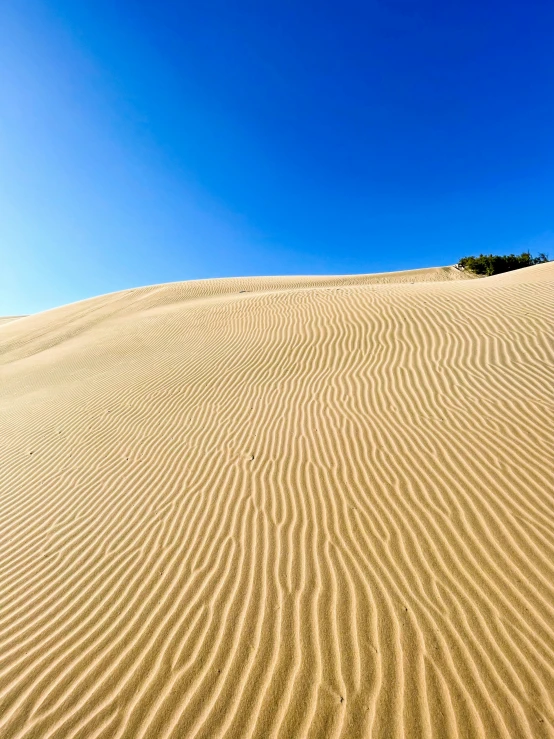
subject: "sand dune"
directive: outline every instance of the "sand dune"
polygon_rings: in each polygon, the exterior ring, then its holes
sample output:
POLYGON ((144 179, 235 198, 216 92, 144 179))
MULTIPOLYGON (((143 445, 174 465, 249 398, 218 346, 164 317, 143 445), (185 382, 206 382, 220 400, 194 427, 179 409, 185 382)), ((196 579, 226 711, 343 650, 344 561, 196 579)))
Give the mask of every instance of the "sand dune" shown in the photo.
POLYGON ((554 263, 491 278, 472 279, 452 268, 369 276, 208 280, 135 289, 86 301, 0 325, 0 737, 118 737, 554 737, 554 263))

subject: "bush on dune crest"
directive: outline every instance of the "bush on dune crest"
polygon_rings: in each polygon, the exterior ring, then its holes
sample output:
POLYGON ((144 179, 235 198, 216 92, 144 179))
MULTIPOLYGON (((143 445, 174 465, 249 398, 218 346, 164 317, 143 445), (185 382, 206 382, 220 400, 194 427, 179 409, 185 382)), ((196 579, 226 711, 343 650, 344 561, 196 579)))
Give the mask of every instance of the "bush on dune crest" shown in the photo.
POLYGON ((530 252, 524 252, 520 255, 513 254, 502 256, 490 254, 481 254, 477 257, 471 256, 461 258, 457 265, 458 269, 468 270, 476 274, 489 276, 543 263, 550 261, 545 253, 541 253, 536 257, 532 257, 530 252))

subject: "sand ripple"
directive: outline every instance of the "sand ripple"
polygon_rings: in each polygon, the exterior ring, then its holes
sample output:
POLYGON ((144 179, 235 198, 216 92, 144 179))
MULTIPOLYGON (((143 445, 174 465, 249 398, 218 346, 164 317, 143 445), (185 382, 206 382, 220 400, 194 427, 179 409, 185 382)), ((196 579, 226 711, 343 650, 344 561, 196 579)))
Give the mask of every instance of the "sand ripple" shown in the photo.
POLYGON ((0 327, 0 730, 1 738, 141 737, 554 737, 554 263, 494 278, 469 279, 452 268, 371 276, 210 280, 128 290, 4 324, 0 327))

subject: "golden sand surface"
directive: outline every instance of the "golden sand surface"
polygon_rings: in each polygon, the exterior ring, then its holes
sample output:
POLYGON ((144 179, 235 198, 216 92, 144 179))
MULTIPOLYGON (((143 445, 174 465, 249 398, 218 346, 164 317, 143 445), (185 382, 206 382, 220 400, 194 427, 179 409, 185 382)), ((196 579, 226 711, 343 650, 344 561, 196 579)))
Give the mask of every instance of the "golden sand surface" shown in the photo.
POLYGON ((480 280, 449 267, 383 275, 225 279, 177 283, 123 291, 0 325, 0 735, 1 739, 237 737, 519 738, 554 737, 554 265, 550 263, 480 280))

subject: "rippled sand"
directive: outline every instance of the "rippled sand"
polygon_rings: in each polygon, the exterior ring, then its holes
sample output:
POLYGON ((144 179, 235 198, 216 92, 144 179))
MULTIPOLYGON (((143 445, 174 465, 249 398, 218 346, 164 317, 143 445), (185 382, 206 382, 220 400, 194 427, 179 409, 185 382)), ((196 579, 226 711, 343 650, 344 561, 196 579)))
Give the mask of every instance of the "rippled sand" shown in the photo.
POLYGON ((247 278, 169 284, 108 295, 3 324, 0 335, 0 738, 123 737, 384 737, 554 737, 554 263, 491 278, 472 279, 452 268, 352 277, 247 278))

